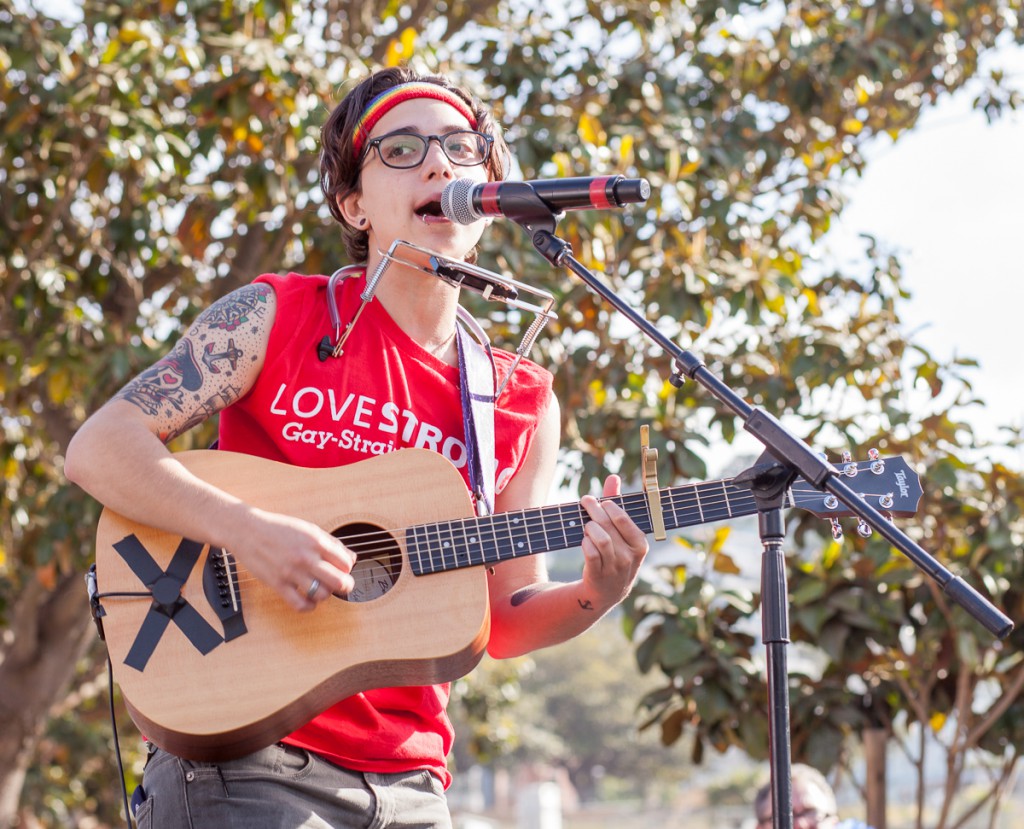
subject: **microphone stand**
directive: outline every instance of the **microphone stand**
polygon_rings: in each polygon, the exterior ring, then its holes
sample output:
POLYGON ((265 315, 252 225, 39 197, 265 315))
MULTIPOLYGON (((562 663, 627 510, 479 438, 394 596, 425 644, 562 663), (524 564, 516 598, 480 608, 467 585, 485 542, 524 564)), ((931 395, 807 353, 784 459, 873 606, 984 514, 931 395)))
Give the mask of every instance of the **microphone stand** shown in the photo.
POLYGON ((782 508, 784 491, 800 476, 816 488, 832 494, 865 524, 882 536, 940 585, 944 594, 960 606, 997 638, 1004 639, 1014 628, 1013 622, 960 577, 956 576, 900 530, 840 478, 840 472, 789 431, 771 414, 748 404, 689 351, 680 348, 605 285, 572 255, 571 245, 554 235, 558 215, 525 183, 504 182, 502 196, 502 213, 526 229, 536 250, 553 265, 569 269, 673 358, 673 370, 669 381, 678 389, 686 378, 697 382, 742 419, 745 428, 766 447, 755 465, 734 478, 735 485, 751 489, 758 511, 758 523, 762 546, 762 635, 766 650, 769 717, 769 747, 774 829, 793 829, 788 672, 785 648, 789 641, 787 582, 783 546, 785 528, 782 508))

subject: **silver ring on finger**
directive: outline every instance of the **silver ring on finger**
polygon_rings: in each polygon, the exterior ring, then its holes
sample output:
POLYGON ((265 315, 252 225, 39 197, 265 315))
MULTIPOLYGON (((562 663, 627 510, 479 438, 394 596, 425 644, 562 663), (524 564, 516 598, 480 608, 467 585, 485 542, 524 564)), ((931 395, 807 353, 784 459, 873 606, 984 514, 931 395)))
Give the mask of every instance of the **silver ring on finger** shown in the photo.
POLYGON ((314 578, 311 583, 305 594, 307 599, 311 601, 313 600, 321 585, 319 578, 314 578))

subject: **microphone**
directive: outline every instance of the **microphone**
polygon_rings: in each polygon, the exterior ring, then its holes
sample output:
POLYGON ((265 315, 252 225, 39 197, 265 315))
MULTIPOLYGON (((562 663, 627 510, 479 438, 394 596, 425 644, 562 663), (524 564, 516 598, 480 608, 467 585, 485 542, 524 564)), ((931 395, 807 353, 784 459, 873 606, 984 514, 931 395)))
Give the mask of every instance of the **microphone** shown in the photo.
POLYGON ((441 209, 446 218, 457 224, 470 224, 490 216, 506 216, 515 219, 538 198, 556 214, 567 210, 616 208, 632 203, 643 203, 650 195, 650 185, 646 179, 627 179, 620 175, 613 176, 569 178, 520 182, 494 182, 478 183, 468 178, 458 179, 445 186, 441 196, 441 209))

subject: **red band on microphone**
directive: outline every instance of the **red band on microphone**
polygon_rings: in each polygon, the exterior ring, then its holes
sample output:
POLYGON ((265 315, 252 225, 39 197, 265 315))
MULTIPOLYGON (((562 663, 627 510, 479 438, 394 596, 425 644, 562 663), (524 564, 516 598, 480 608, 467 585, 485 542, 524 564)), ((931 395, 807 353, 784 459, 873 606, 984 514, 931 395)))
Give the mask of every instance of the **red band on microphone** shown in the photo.
POLYGON ((488 182, 483 187, 480 193, 480 203, 479 208, 481 213, 485 215, 500 215, 499 201, 499 197, 501 182, 488 182))
POLYGON ((594 208, 601 209, 613 208, 618 206, 609 199, 607 192, 608 183, 613 180, 613 176, 595 178, 590 184, 589 191, 591 200, 591 204, 594 208))

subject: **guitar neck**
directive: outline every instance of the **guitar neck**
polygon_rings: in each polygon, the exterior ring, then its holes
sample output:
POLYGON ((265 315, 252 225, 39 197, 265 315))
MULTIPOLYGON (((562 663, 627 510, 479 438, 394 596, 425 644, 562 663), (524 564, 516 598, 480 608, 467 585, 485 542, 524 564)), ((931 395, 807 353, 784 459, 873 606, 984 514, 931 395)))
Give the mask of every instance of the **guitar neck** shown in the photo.
MULTIPOLYGON (((473 566, 490 565, 514 558, 576 547, 582 543, 584 525, 589 517, 578 502, 416 526, 407 530, 407 541, 411 565, 416 576, 473 566)), ((751 492, 733 485, 730 478, 660 489, 661 505, 666 529, 693 526, 755 514, 757 508, 751 492)), ((654 530, 647 495, 638 492, 602 499, 618 503, 644 532, 650 534, 654 530)))

